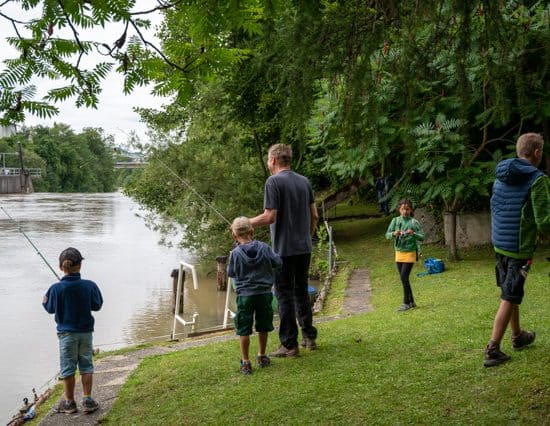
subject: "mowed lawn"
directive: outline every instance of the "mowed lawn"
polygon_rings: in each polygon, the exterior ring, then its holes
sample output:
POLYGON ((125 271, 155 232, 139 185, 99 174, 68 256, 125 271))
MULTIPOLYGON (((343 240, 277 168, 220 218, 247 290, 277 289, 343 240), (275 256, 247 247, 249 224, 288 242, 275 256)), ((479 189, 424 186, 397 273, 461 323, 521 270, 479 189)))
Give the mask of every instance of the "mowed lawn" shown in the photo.
MULTIPOLYGON (((550 297, 550 263, 543 258, 550 255, 549 246, 540 247, 526 286, 526 297, 521 307, 522 325, 537 332, 537 339, 531 347, 519 352, 512 352, 508 331, 501 349, 514 357, 509 363, 493 368, 483 368, 483 349, 490 335, 494 315, 499 302, 499 292, 494 282, 494 255, 490 247, 462 250, 460 262, 445 262, 447 269, 443 274, 415 277, 423 269, 419 263, 413 270, 412 284, 418 308, 404 313, 396 313, 402 293, 394 263, 392 244, 383 237, 389 218, 333 223, 340 267, 334 281, 330 299, 326 302, 326 314, 336 314, 339 309, 347 276, 353 268, 369 268, 372 287, 372 312, 319 323, 318 351, 301 351, 301 357, 293 359, 274 359, 271 368, 255 369, 252 377, 238 374, 239 351, 237 340, 225 342, 146 359, 129 379, 104 423, 115 425, 283 424, 288 425, 315 424, 353 425, 366 424, 469 424, 490 425, 513 424, 538 425, 550 424, 550 318, 548 312, 550 297)), ((447 257, 444 247, 424 245, 423 256, 447 257)), ((269 349, 277 348, 278 340, 276 332, 270 335, 269 349)), ((253 336, 251 350, 257 350, 257 339, 253 336)))

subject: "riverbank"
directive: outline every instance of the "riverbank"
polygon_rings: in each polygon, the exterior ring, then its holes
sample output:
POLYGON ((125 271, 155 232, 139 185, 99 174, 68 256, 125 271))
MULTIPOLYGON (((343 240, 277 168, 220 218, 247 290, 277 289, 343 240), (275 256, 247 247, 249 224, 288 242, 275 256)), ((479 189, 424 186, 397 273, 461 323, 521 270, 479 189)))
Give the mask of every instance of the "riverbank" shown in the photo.
MULTIPOLYGON (((331 318, 341 312, 347 279, 354 270, 368 268, 372 288, 371 311, 323 322, 316 318, 319 328, 318 351, 301 351, 301 357, 294 359, 275 359, 270 369, 255 369, 253 376, 246 377, 238 375, 238 344, 233 339, 171 353, 146 357, 128 378, 102 424, 313 424, 437 424, 448 423, 489 424, 547 424, 550 413, 550 335, 550 320, 547 309, 548 274, 550 267, 543 256, 549 252, 549 246, 540 247, 529 278, 526 297, 522 307, 523 326, 537 331, 537 341, 522 352, 511 352, 508 332, 501 348, 513 357, 509 363, 490 369, 482 367, 483 348, 489 338, 493 317, 498 304, 498 290, 494 284, 494 256, 490 247, 482 247, 462 252, 463 261, 456 263, 446 262, 447 270, 442 274, 411 278, 418 308, 404 313, 395 312, 401 301, 401 289, 393 261, 391 245, 382 237, 388 218, 333 225, 338 246, 340 269, 326 307, 331 318)), ((445 249, 437 246, 423 246, 424 256, 436 256, 446 260, 445 249)), ((270 334, 269 350, 277 346, 276 334, 270 334)), ((252 339, 252 351, 258 341, 252 339)), ((418 264, 413 272, 420 272, 418 264)))
MULTIPOLYGON (((134 201, 120 193, 82 194, 35 193, 26 195, 15 194, 0 196, 0 205, 14 218, 48 263, 52 266, 51 270, 19 230, 16 224, 0 210, 0 231, 2 235, 2 252, 0 256, 0 322, 2 326, 3 349, 0 353, 0 417, 5 425, 22 403, 24 397, 32 397, 33 387, 39 394, 49 385, 59 368, 58 347, 54 317, 46 312, 41 305, 42 298, 49 286, 57 279, 51 271, 58 272, 57 261, 60 252, 70 246, 77 247, 85 258, 82 271, 84 277, 97 282, 103 294, 105 303, 101 311, 94 313, 95 321, 94 345, 103 352, 145 342, 165 340, 170 337, 173 324, 171 271, 183 260, 195 263, 194 257, 179 248, 159 245, 160 234, 148 228, 142 217, 145 213, 134 201)), ((188 289, 185 294, 185 318, 190 319, 195 312, 201 312, 198 322, 200 330, 222 324, 225 294, 216 290, 216 273, 207 276, 208 271, 215 271, 216 266, 214 258, 210 263, 200 265, 198 290, 188 289)))
MULTIPOLYGON (((72 415, 57 414, 51 409, 56 405, 59 398, 60 389, 44 407, 43 412, 48 412, 40 422, 40 426, 55 426, 94 425, 101 422, 111 409, 122 387, 131 373, 136 369, 144 358, 159 355, 163 355, 196 347, 214 344, 231 340, 237 340, 236 333, 232 330, 161 346, 149 346, 141 349, 127 350, 103 357, 96 362, 94 378, 94 398, 101 402, 99 411, 87 415, 80 412, 72 415)), ((331 317, 327 316, 316 318, 317 323, 333 320, 338 317, 354 315, 358 313, 368 311, 371 287, 368 272, 364 270, 358 270, 348 279, 343 300, 343 309, 340 315, 331 317)), ((82 398, 81 386, 77 386, 76 391, 77 401, 82 398)))

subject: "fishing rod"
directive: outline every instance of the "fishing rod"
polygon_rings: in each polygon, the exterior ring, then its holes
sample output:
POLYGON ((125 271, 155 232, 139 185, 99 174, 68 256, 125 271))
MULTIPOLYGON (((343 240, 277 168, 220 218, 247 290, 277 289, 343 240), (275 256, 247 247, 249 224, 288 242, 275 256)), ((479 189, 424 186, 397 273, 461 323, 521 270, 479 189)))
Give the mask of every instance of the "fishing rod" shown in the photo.
POLYGON ((17 225, 19 231, 27 240, 46 264, 58 280, 61 278, 59 276, 50 264, 45 258, 35 245, 23 230, 21 226, 18 221, 13 218, 4 208, 5 207, 0 207, 0 208, 6 215, 9 219, 17 225))
POLYGON ((209 207, 221 218, 227 223, 231 226, 231 222, 222 214, 197 191, 184 179, 177 174, 177 173, 161 160, 157 158, 158 159, 154 159, 159 162, 172 174, 179 180, 183 183, 209 207))

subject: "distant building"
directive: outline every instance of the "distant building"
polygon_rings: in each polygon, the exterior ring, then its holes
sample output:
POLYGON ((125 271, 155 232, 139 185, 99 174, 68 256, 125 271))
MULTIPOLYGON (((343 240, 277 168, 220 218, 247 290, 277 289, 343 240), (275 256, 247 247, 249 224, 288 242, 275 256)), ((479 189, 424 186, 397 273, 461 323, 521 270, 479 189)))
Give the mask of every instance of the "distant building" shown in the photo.
POLYGON ((7 126, 0 126, 0 137, 5 137, 10 136, 16 133, 17 130, 15 125, 11 125, 7 126))

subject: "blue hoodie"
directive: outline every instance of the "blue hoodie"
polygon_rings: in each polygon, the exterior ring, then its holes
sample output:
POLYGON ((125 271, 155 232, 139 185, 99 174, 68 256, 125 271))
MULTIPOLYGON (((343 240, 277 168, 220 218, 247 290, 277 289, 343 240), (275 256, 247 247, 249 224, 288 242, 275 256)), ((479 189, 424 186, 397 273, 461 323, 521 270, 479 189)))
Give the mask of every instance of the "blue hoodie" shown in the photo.
POLYGON ((536 238, 537 232, 545 233, 550 230, 550 201, 548 177, 525 159, 514 158, 501 161, 496 167, 496 178, 491 199, 492 227, 492 241, 496 252, 500 253, 513 258, 528 259, 532 257, 536 247, 536 238))
POLYGON ((260 241, 254 240, 249 243, 242 244, 233 249, 231 253, 227 271, 229 277, 234 278, 237 296, 249 296, 270 293, 274 280, 274 272, 282 267, 282 260, 268 245, 260 241))

